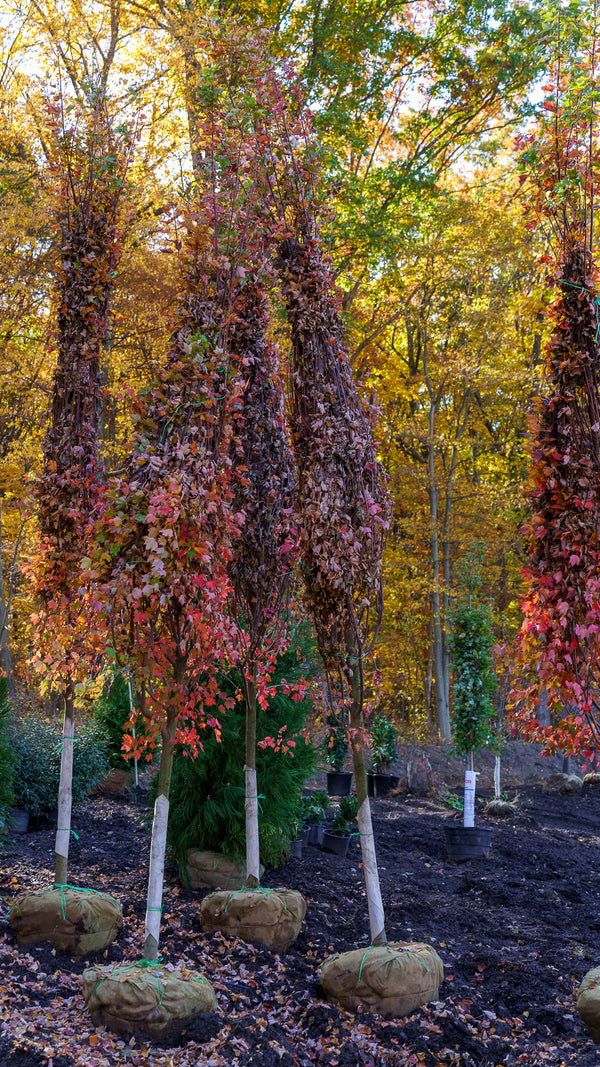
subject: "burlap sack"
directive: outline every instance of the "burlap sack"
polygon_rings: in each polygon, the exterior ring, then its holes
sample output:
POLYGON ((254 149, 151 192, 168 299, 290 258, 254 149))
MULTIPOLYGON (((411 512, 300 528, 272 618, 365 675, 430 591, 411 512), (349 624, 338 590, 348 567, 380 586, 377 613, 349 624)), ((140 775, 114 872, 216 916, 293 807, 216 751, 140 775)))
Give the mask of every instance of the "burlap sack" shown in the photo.
POLYGON ((215 1012, 217 1005, 213 987, 200 973, 180 967, 172 971, 162 964, 150 964, 140 960, 140 963, 127 966, 87 968, 83 973, 83 996, 89 1009, 95 1026, 105 1025, 115 1033, 141 1032, 156 1037, 178 1033, 201 1012, 215 1012))
POLYGON ((359 1004, 387 1017, 402 1017, 421 1005, 438 998, 440 984, 443 979, 443 964, 436 951, 424 943, 401 943, 355 950, 328 958, 321 968, 320 983, 329 1001, 340 1003, 343 1008, 353 1011, 359 1004))
POLYGON ((583 787, 586 789, 600 789, 600 772, 590 772, 585 774, 583 778, 583 787))
POLYGON ((575 795, 582 791, 583 781, 579 776, 572 774, 567 774, 558 772, 547 777, 543 782, 542 789, 543 793, 569 795, 575 795))
POLYGON ((28 892, 19 897, 9 912, 9 921, 16 934, 19 944, 27 945, 48 939, 55 948, 80 956, 104 950, 114 939, 123 922, 121 907, 116 899, 107 894, 81 888, 69 887, 55 887, 39 892, 28 892))
POLYGON ((600 1044, 600 967, 596 967, 586 973, 579 987, 577 995, 577 1009, 579 1014, 589 1031, 592 1039, 596 1044, 600 1044))
POLYGON ((203 932, 221 931, 248 941, 267 945, 277 951, 285 951, 297 937, 307 908, 306 901, 299 892, 291 890, 272 890, 260 888, 242 890, 234 892, 216 892, 204 897, 199 914, 203 932))
MULTIPOLYGON (((236 890, 244 887, 246 879, 246 865, 238 863, 228 856, 214 852, 189 849, 187 853, 187 872, 192 889, 207 887, 226 890, 236 890)), ((264 872, 264 866, 260 864, 260 878, 264 872)))
POLYGON ((499 818, 513 818, 517 816, 518 812, 516 805, 510 802, 499 799, 491 799, 486 805, 484 810, 485 814, 499 818))
POLYGON ((97 792, 106 795, 110 795, 121 792, 132 784, 133 780, 133 772, 127 769, 117 768, 110 768, 98 784, 97 792))

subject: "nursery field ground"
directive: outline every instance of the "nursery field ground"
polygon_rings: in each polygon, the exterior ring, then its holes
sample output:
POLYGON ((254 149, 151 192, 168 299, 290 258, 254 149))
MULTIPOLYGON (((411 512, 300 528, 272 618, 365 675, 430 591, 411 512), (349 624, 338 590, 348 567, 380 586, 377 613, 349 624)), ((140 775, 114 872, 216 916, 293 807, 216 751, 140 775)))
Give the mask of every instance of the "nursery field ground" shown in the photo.
MULTIPOLYGON (((19 949, 6 922, 0 926, 0 1064, 4 1067, 110 1067, 114 1065, 284 1067, 383 1065, 494 1067, 498 1065, 600 1065, 600 1050, 589 1039, 575 1008, 575 991, 586 970, 600 962, 600 793, 588 790, 575 797, 545 796, 539 783, 521 789, 519 817, 513 823, 478 816, 479 823, 495 827, 492 858, 456 866, 446 859, 443 826, 456 816, 433 799, 401 796, 372 802, 389 940, 427 940, 444 960, 445 974, 439 1001, 398 1022, 363 1013, 351 1014, 326 1003, 318 986, 319 965, 329 953, 368 944, 366 907, 358 845, 354 839, 347 861, 308 846, 303 857, 265 875, 263 885, 298 887, 310 901, 304 928, 294 946, 284 956, 219 935, 203 936, 198 921, 200 893, 183 888, 174 869, 167 870, 161 950, 165 963, 182 961, 203 971, 216 987, 219 1013, 203 1016, 185 1032, 178 1047, 165 1048, 136 1035, 126 1042, 92 1025, 81 995, 80 975, 86 964, 42 946, 19 949)), ((95 799, 75 812, 70 881, 118 896, 126 919, 119 940, 104 954, 108 960, 131 962, 140 955, 150 834, 145 824, 147 795, 95 799)), ((0 857, 0 887, 3 917, 19 890, 46 887, 51 881, 53 834, 49 825, 10 841, 8 853, 0 857)))

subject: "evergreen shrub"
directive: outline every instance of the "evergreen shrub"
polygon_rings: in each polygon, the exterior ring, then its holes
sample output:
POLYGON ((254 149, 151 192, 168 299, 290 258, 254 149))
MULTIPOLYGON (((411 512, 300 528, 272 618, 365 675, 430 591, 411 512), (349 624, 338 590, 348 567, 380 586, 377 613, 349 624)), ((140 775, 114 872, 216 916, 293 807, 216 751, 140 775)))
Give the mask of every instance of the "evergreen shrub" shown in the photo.
MULTIPOLYGON (((10 739, 15 761, 13 773, 14 806, 27 811, 35 817, 47 814, 57 806, 62 746, 62 725, 58 722, 48 722, 34 715, 28 715, 10 725, 10 739)), ((94 722, 87 722, 76 729, 74 745, 72 793, 74 804, 83 801, 94 789, 108 769, 105 742, 94 722)))
POLYGON ((0 825, 4 824, 7 811, 14 806, 13 773, 15 758, 8 729, 8 719, 10 712, 10 705, 8 701, 8 681, 6 677, 0 677, 0 825))
MULTIPOLYGON (((168 844, 185 880, 185 861, 188 848, 226 853, 239 861, 245 859, 245 707, 242 700, 232 710, 220 715, 221 740, 217 741, 211 729, 200 734, 203 748, 194 759, 176 750, 171 781, 168 844)), ((315 769, 318 754, 301 733, 312 704, 308 699, 296 702, 278 690, 265 709, 258 709, 257 738, 276 737, 282 725, 287 724, 285 736, 297 742, 292 752, 278 752, 269 747, 258 747, 256 760, 259 801, 259 828, 261 861, 276 866, 284 860, 298 820, 300 795, 306 780, 315 769)), ((282 676, 290 682, 293 671, 292 655, 283 657, 272 682, 276 687, 282 676)), ((223 690, 228 689, 230 683, 222 683, 223 690)))
POLYGON ((370 749, 372 766, 375 773, 382 773, 393 764, 397 754, 396 745, 398 733, 395 725, 384 716, 379 714, 374 719, 370 728, 370 749))

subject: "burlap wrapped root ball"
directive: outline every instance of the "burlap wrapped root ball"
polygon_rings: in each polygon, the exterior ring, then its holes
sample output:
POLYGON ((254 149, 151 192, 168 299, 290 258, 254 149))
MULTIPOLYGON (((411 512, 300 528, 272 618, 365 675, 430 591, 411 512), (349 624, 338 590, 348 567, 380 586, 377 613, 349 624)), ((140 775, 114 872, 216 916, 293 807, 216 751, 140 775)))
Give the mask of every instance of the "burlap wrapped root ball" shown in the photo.
POLYGON ((298 936, 307 908, 305 898, 296 890, 274 890, 258 888, 229 892, 218 892, 210 894, 201 902, 200 919, 203 932, 221 931, 231 936, 235 936, 250 942, 263 944, 277 951, 285 951, 298 936))
POLYGON ((21 946, 47 940, 56 948, 77 956, 102 951, 114 940, 123 922, 123 916, 119 902, 108 894, 82 888, 57 886, 38 892, 28 892, 19 897, 11 909, 8 918, 21 946))
POLYGON ((422 943, 404 943, 400 942, 347 952, 327 959, 321 969, 320 982, 328 1000, 339 1004, 347 1010, 353 1011, 360 1005, 387 1017, 403 1017, 420 1006, 438 998, 440 985, 443 979, 443 963, 434 949, 422 943))
POLYGON ((199 973, 181 967, 170 969, 166 965, 142 962, 127 966, 87 968, 83 973, 83 995, 95 1026, 104 1025, 113 1032, 127 1034, 138 1032, 157 1038, 179 1034, 199 1013, 215 1011, 217 1007, 215 993, 211 984, 199 973))
POLYGON ((591 1038, 596 1044, 600 1044, 600 967, 596 967, 587 972, 582 980, 577 993, 577 1009, 581 1018, 589 1030, 591 1038))
MULTIPOLYGON (((246 869, 245 864, 237 862, 229 856, 211 851, 202 851, 194 849, 188 849, 186 856, 186 869, 190 884, 193 889, 210 887, 215 889, 232 890, 242 889, 246 881, 246 869)), ((259 870, 261 878, 264 871, 264 867, 261 863, 259 870)))

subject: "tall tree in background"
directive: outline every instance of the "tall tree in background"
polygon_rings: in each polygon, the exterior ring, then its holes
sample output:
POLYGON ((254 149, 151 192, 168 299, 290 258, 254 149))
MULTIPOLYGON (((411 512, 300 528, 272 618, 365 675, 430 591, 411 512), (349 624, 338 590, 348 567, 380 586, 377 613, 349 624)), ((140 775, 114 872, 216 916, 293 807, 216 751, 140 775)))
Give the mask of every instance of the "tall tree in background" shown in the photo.
POLYGON ((594 219, 599 156, 597 130, 598 64, 598 6, 591 4, 585 20, 582 12, 570 13, 557 6, 553 27, 556 44, 556 60, 538 130, 522 140, 521 160, 529 176, 532 217, 528 227, 542 226, 550 240, 553 256, 545 257, 556 294, 549 313, 553 329, 546 351, 547 391, 539 403, 531 441, 531 480, 528 493, 532 513, 526 527, 529 559, 525 570, 526 592, 522 604, 524 618, 518 641, 520 677, 515 688, 512 722, 528 738, 545 741, 547 749, 590 754, 600 742, 600 424, 599 359, 600 323, 594 243, 594 219), (535 714, 543 689, 554 717, 553 725, 541 727, 535 714))
POLYGON ((70 835, 75 683, 91 669, 96 649, 90 644, 82 606, 80 562, 85 553, 86 528, 97 505, 102 474, 97 459, 97 430, 101 404, 100 361, 109 326, 111 286, 122 249, 122 221, 120 217, 126 172, 132 150, 128 132, 115 133, 103 92, 98 90, 71 111, 67 127, 60 99, 50 105, 52 166, 57 186, 57 201, 54 216, 60 259, 56 267, 56 333, 57 363, 54 378, 50 426, 44 441, 44 469, 36 488, 41 539, 33 567, 35 593, 42 606, 35 619, 37 642, 36 662, 41 673, 64 691, 65 708, 57 825, 55 882, 66 884, 70 835))

